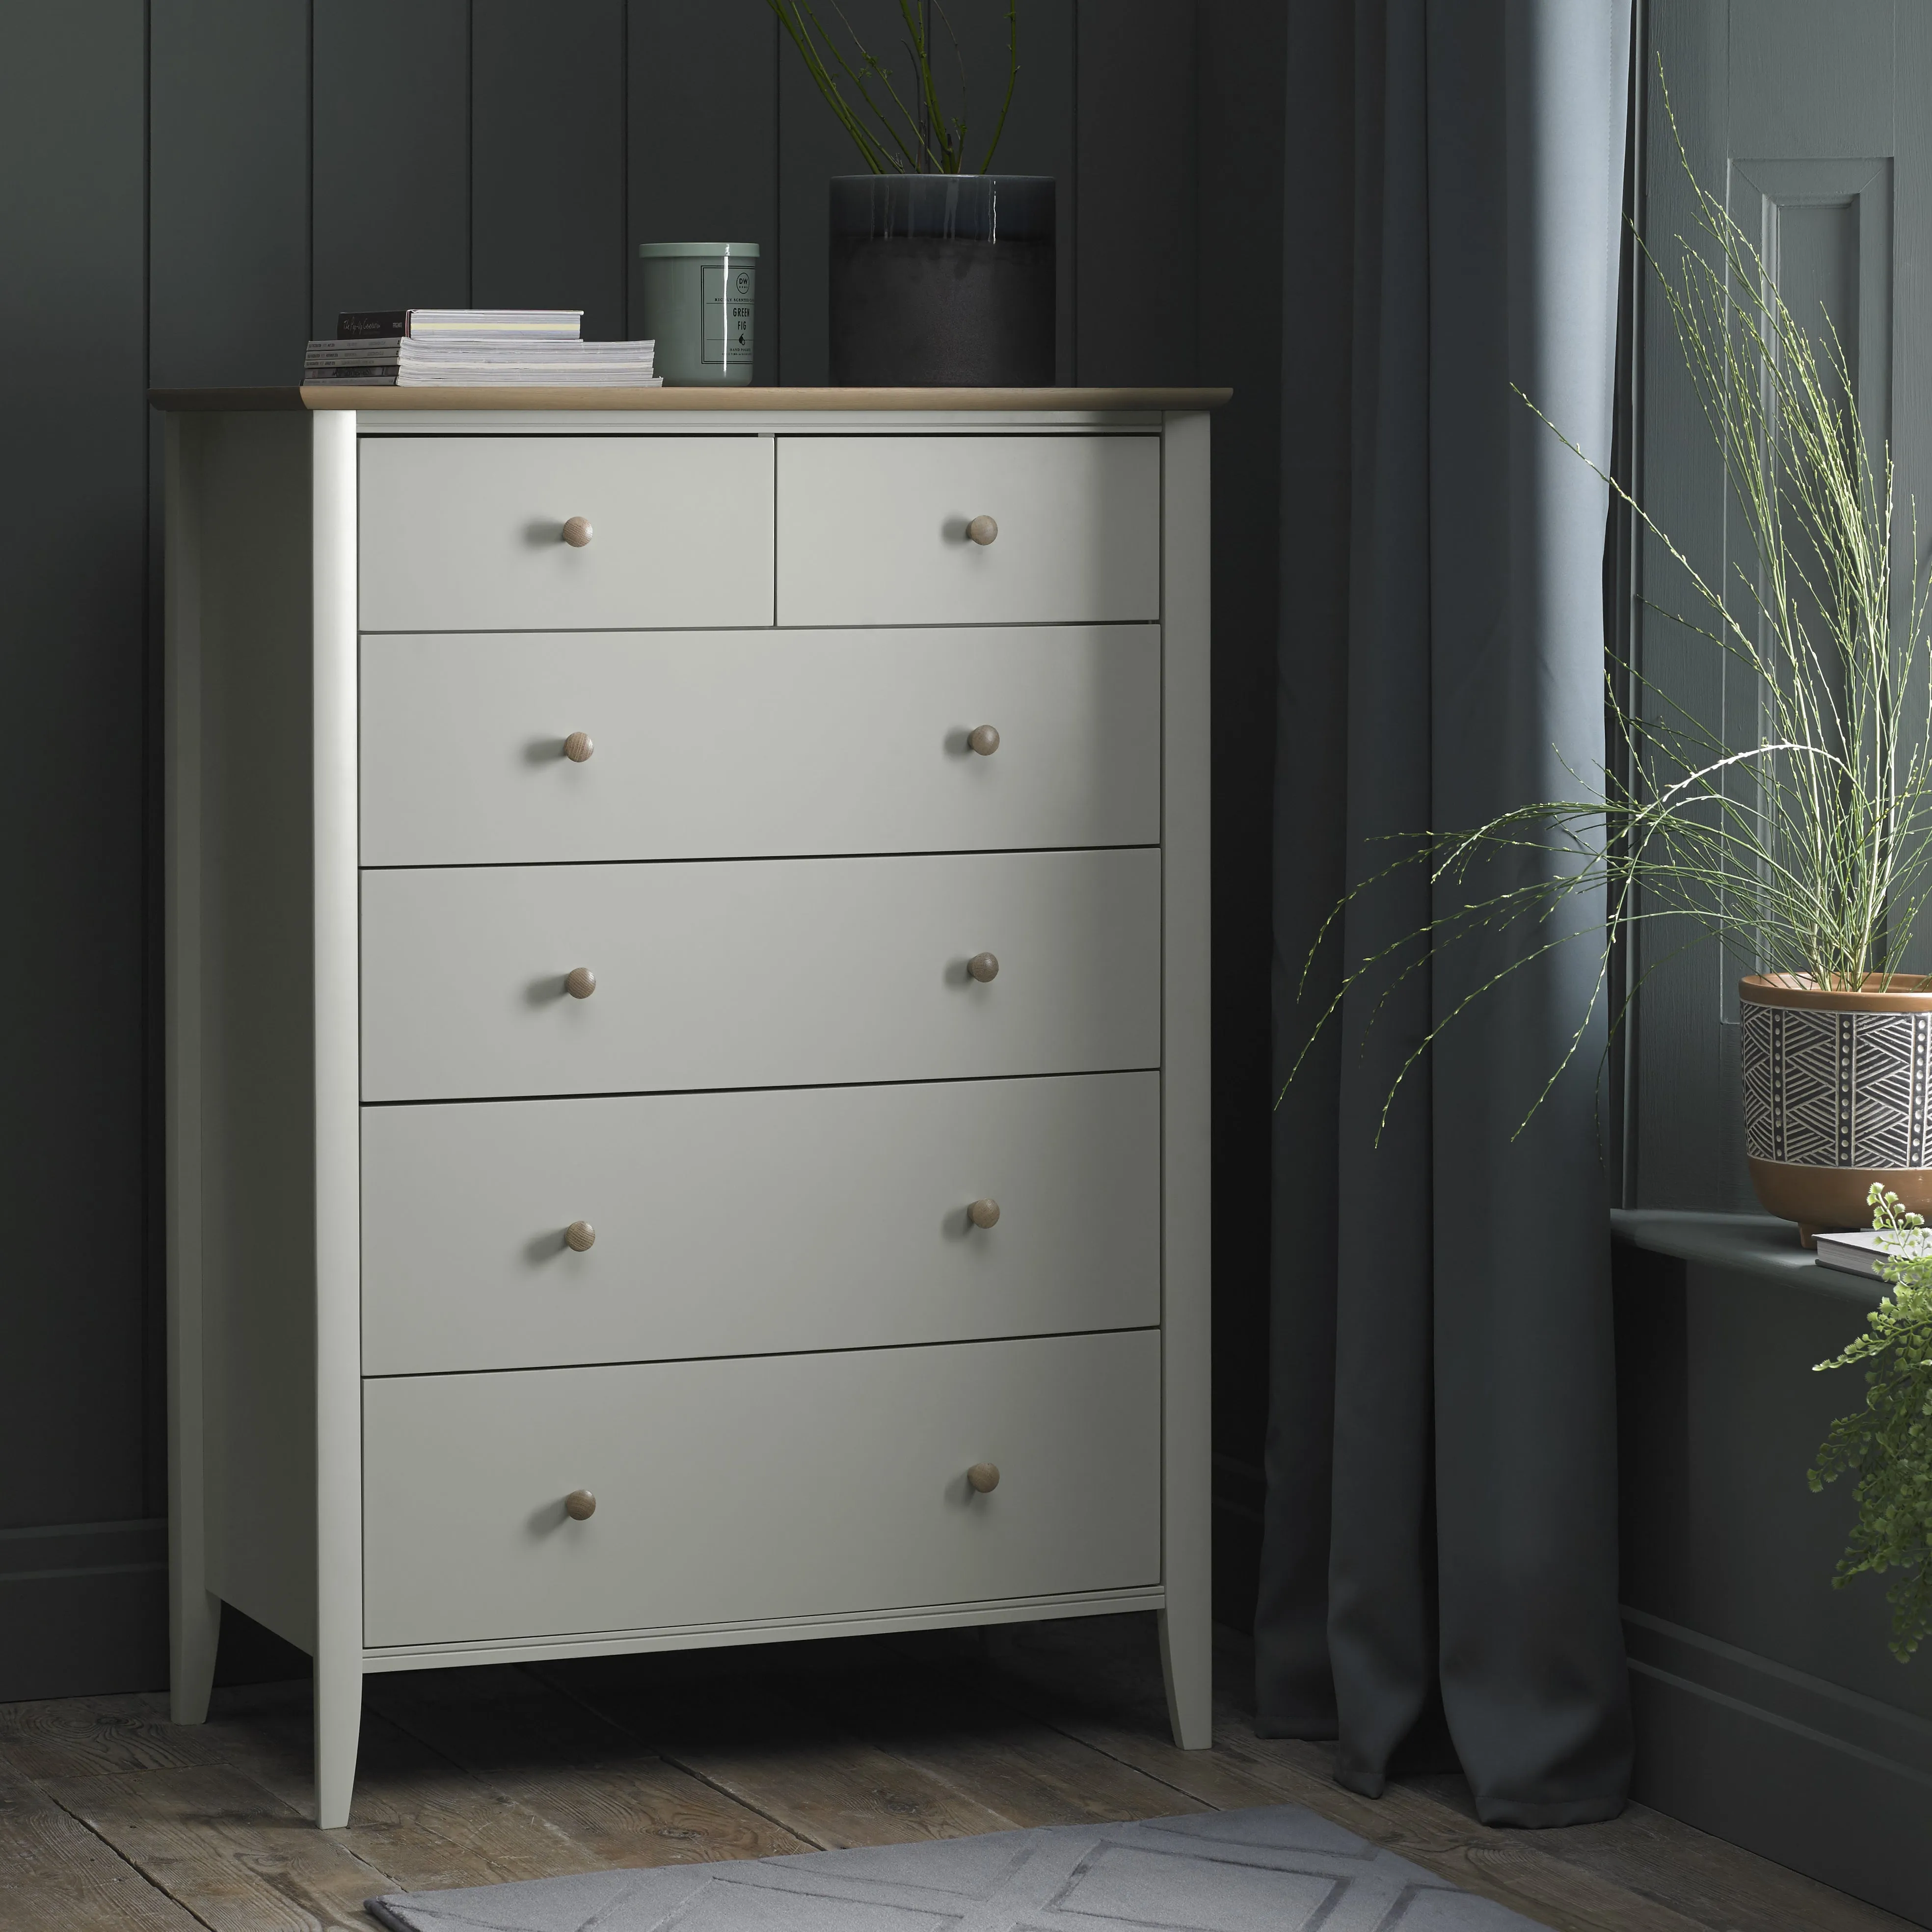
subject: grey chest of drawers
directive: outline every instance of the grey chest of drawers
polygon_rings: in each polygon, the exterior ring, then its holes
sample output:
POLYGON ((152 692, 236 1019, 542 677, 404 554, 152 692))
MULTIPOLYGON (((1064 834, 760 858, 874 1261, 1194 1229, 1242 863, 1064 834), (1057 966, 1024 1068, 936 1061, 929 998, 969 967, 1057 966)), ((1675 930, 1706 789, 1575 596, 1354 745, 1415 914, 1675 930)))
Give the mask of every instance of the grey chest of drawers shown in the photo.
POLYGON ((1208 1743, 1208 392, 737 392, 574 396, 463 393, 167 396, 170 1438, 175 1717, 205 1715, 224 1602, 314 1655, 320 1822, 348 1820, 364 1676, 372 1671, 1144 1610, 1159 1612, 1177 1738, 1208 1743))

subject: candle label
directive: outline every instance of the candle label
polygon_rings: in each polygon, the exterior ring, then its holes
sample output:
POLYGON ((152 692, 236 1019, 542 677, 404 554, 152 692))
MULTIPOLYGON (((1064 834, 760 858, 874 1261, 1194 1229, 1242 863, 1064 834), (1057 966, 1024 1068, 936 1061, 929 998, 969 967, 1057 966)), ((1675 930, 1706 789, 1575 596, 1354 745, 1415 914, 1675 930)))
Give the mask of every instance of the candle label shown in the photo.
POLYGON ((752 356, 755 267, 746 263, 732 264, 728 259, 723 264, 704 266, 700 276, 700 297, 703 316, 702 359, 706 364, 748 363, 752 356))

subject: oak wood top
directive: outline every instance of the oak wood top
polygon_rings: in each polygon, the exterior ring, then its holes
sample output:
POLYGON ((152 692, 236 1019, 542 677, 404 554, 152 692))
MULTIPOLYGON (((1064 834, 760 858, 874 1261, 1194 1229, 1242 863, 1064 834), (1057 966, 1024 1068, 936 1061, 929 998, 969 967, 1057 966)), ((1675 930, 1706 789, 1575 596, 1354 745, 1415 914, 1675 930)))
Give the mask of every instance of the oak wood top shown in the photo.
POLYGON ((1229 400, 1232 389, 1225 387, 1166 387, 887 388, 671 386, 650 388, 292 386, 286 387, 154 389, 148 393, 152 405, 170 411, 349 410, 472 411, 482 410, 617 410, 706 412, 917 411, 1148 411, 1210 410, 1229 400))

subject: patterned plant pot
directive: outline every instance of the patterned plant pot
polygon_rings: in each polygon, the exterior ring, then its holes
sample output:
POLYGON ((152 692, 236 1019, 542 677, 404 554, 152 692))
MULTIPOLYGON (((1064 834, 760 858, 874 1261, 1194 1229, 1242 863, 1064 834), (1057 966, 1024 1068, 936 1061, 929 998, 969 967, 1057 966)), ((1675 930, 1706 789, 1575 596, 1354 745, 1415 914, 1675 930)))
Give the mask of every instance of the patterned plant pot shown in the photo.
POLYGON ((1874 1180, 1897 1193, 1907 1207, 1932 1219, 1932 992, 1882 990, 1880 976, 1869 976, 1862 992, 1823 990, 1798 975, 1761 975, 1742 979, 1741 1064, 1748 1158, 1755 1192, 1769 1213, 1798 1222, 1804 1246, 1822 1229, 1868 1227, 1868 1192, 1874 1180))

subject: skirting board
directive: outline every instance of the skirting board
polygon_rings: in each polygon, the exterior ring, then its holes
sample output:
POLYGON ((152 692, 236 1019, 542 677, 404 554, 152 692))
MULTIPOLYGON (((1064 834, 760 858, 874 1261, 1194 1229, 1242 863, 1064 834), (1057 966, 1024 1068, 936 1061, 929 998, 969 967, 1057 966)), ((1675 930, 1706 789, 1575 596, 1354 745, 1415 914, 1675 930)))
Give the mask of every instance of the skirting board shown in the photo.
POLYGON ((1932 1925, 1932 1860, 1926 1857, 1927 1820, 1932 1817, 1932 1683, 1924 1658, 1902 1666, 1890 1655, 1884 1580, 1866 1576, 1839 1591, 1830 1582, 1851 1528, 1855 1503, 1849 1482, 1813 1494, 1805 1478, 1833 1419, 1859 1400, 1856 1376, 1814 1372, 1860 1332, 1880 1284, 1816 1266, 1789 1226, 1754 1216, 1648 1210, 1613 1215, 1622 1586, 1638 1733, 1635 1796, 1668 1814, 1923 1925, 1932 1925))
POLYGON ((1932 1815, 1932 1725, 1915 1716, 1650 1617, 1625 1612, 1638 1749, 1632 1796, 1646 1804, 1920 1924, 1932 1927, 1932 1860, 1927 1858, 1927 1819, 1932 1815))
POLYGON ((159 1519, 0 1532, 0 1702, 149 1690, 166 1681, 166 1523, 159 1519))

